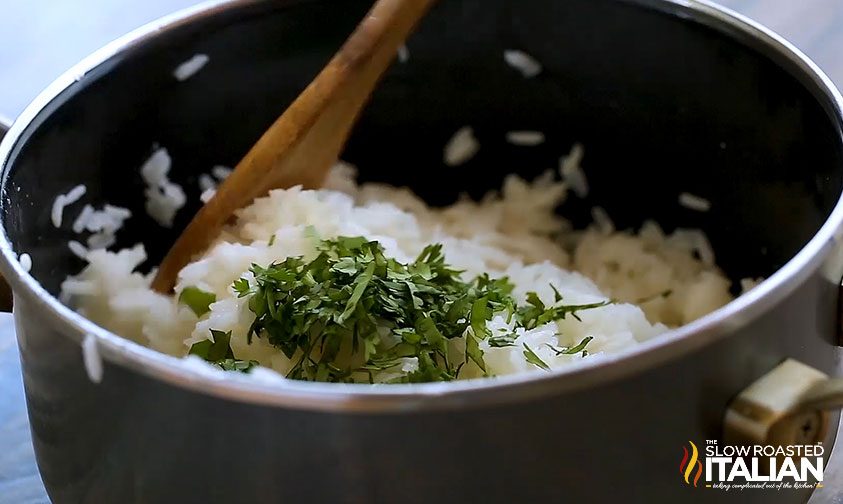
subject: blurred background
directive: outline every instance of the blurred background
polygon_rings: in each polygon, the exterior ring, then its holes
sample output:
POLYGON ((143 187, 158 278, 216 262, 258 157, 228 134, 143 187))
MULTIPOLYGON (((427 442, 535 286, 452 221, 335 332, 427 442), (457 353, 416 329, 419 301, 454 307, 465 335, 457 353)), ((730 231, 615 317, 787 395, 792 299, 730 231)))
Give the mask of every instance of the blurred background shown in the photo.
MULTIPOLYGON (((0 0, 0 118, 13 119, 49 83, 88 54, 110 41, 156 18, 199 3, 195 0, 0 0)), ((0 503, 28 504, 48 502, 38 475, 30 443, 13 324, 10 315, 0 313, 0 503)), ((839 86, 843 88, 843 0, 721 0, 720 3, 777 31, 813 59, 839 86)), ((834 503, 843 504, 843 443, 838 443, 830 469, 826 473, 826 490, 815 494, 811 504, 834 503)))

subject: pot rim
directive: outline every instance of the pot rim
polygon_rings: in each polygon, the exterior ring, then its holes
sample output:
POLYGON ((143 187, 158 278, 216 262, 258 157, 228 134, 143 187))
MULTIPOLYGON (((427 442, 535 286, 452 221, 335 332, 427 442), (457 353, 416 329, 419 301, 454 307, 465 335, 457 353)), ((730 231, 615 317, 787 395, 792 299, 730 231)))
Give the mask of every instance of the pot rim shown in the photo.
MULTIPOLYGON (((815 271, 843 237, 843 195, 815 236, 772 276, 746 294, 698 320, 655 337, 617 355, 592 357, 573 365, 548 372, 540 371, 490 378, 440 383, 378 385, 313 383, 288 380, 272 382, 185 364, 183 360, 152 350, 103 329, 62 304, 21 267, 3 226, 0 236, 0 270, 13 289, 17 304, 22 301, 29 313, 34 308, 54 328, 79 343, 87 334, 95 338, 100 355, 107 361, 180 388, 235 401, 300 409, 351 413, 402 412, 495 404, 531 399, 607 383, 656 366, 706 346, 753 321, 787 297, 815 271)), ((817 100, 828 100, 823 104, 841 136, 843 98, 829 78, 807 56, 771 30, 735 12, 706 0, 619 0, 703 24, 758 50, 769 58, 784 58, 789 73, 802 81, 817 100)), ((126 51, 188 23, 251 4, 259 0, 210 0, 151 22, 110 43, 72 67, 37 96, 18 117, 0 145, 0 165, 2 169, 2 190, 5 194, 11 154, 25 132, 38 127, 37 119, 62 92, 95 68, 126 51)), ((831 282, 837 282, 840 272, 834 270, 831 282)), ((25 335, 19 337, 19 344, 25 347, 25 335)), ((25 320, 17 326, 25 332, 25 320)))

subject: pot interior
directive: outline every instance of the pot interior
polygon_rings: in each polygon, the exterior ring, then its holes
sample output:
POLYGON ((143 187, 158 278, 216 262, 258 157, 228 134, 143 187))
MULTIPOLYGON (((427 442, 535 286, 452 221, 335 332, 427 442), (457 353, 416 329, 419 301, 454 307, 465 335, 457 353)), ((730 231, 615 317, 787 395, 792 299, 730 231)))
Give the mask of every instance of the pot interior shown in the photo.
MULTIPOLYGON (((408 43, 410 61, 395 64, 377 91, 348 144, 344 159, 360 167, 360 178, 409 186, 432 204, 448 204, 464 191, 476 197, 501 185, 504 176, 513 171, 529 178, 555 166, 575 141, 585 145, 584 169, 591 189, 585 201, 570 197, 560 211, 582 227, 594 205, 603 206, 619 227, 639 227, 644 220, 654 218, 667 230, 682 227, 702 228, 709 236, 720 264, 731 278, 768 276, 793 256, 819 229, 840 195, 842 154, 839 122, 831 117, 829 100, 784 57, 768 57, 755 47, 698 22, 684 8, 661 3, 606 0, 449 0, 439 3, 408 43), (482 146, 476 158, 454 169, 443 165, 442 148, 451 135, 464 125, 472 125, 482 146), (543 74, 528 80, 503 62, 505 49, 522 49, 543 63, 543 74), (504 134, 511 130, 543 130, 547 143, 530 149, 507 144, 504 134), (711 211, 701 214, 678 205, 680 192, 689 192, 711 200, 711 211)), ((324 65, 371 4, 370 0, 277 1, 238 5, 131 46, 74 82, 38 114, 17 142, 5 164, 4 195, 0 209, 5 230, 15 250, 33 256, 33 275, 54 295, 65 277, 83 266, 65 245, 78 236, 68 228, 54 229, 49 217, 55 196, 80 183, 87 185, 86 202, 127 206, 135 214, 119 234, 119 247, 144 242, 153 267, 200 204, 197 177, 215 165, 234 166, 251 144, 324 65), (143 183, 137 170, 156 144, 166 147, 174 159, 170 177, 185 187, 189 204, 178 213, 174 229, 162 229, 144 211, 143 183), (171 75, 175 67, 198 52, 210 56, 209 64, 182 83, 171 75)), ((65 219, 74 218, 80 206, 68 210, 65 219)))

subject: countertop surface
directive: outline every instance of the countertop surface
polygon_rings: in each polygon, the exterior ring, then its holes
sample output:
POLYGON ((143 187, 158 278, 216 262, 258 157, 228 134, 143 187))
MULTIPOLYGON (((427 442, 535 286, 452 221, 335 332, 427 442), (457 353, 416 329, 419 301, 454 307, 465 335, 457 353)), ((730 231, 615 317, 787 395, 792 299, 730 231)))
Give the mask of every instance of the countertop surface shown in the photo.
MULTIPOLYGON (((51 81, 86 55, 111 40, 162 15, 196 4, 196 0, 87 0, 79 1, 57 0, 0 1, 0 117, 13 118, 51 81)), ((38 475, 30 442, 13 323, 10 315, 0 315, 0 447, 0 503, 26 504, 48 502, 38 475)), ((722 0, 723 4, 766 25, 784 36, 814 60, 839 86, 843 84, 843 0, 722 0)), ((839 482, 843 482, 843 466, 835 461, 843 459, 843 443, 838 443, 838 448, 832 455, 825 488, 816 492, 810 503, 843 503, 843 488, 839 482)))

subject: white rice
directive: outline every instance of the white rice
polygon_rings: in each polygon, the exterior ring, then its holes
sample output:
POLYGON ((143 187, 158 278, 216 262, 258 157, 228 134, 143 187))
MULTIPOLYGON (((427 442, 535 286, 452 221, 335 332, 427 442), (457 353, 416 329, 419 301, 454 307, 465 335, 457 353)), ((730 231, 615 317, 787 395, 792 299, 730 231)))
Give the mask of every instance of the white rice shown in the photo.
POLYGON ((200 200, 204 203, 206 203, 212 199, 216 192, 216 188, 210 188, 203 191, 200 195, 200 200))
POLYGON ((209 55, 199 53, 193 56, 179 65, 173 72, 173 76, 179 81, 185 81, 201 70, 209 61, 209 55))
POLYGON ((443 159, 446 165, 451 166, 457 166, 465 163, 475 156, 480 147, 479 143, 475 137, 473 129, 469 125, 459 129, 448 142, 444 148, 443 159))
POLYGON ((201 174, 198 178, 198 182, 200 190, 203 193, 207 191, 216 189, 216 182, 210 175, 206 174, 201 174))
POLYGON ((526 78, 532 78, 538 75, 542 72, 542 65, 534 58, 530 55, 520 50, 506 50, 504 53, 504 59, 507 64, 521 73, 526 78))
POLYGON ((646 300, 641 306, 649 319, 673 326, 686 324, 718 308, 731 300, 729 289, 732 283, 713 265, 713 254, 705 236, 698 230, 677 230, 667 235, 655 222, 645 222, 638 234, 626 230, 609 234, 594 228, 588 230, 580 237, 574 253, 572 267, 592 279, 608 295, 614 298, 632 302, 646 300), (702 258, 695 258, 695 253, 702 258))
MULTIPOLYGON (((523 303, 527 291, 534 290, 546 304, 554 303, 553 284, 569 303, 589 303, 612 298, 619 301, 602 308, 580 312, 581 322, 571 318, 516 332, 516 347, 491 348, 485 340, 481 344, 489 371, 495 375, 539 370, 524 358, 523 345, 527 345, 551 367, 569 366, 585 358, 597 359, 621 352, 676 325, 686 323, 730 301, 729 282, 715 266, 693 255, 705 256, 699 231, 677 231, 667 236, 655 223, 646 223, 639 233, 612 231, 609 218, 595 217, 598 228, 576 233, 554 210, 566 197, 567 185, 555 179, 550 170, 532 182, 510 174, 500 192, 491 193, 478 202, 464 199, 445 209, 431 208, 408 190, 378 184, 355 185, 351 166, 341 163, 331 174, 324 189, 316 191, 295 188, 274 191, 237 213, 238 219, 205 254, 179 272, 176 293, 191 285, 216 295, 208 313, 199 318, 174 297, 158 295, 149 288, 151 277, 134 271, 147 257, 141 245, 116 252, 92 249, 87 256, 89 264, 78 276, 67 279, 62 286, 63 296, 70 296, 83 315, 116 333, 168 354, 184 357, 192 344, 208 339, 210 329, 231 331, 231 347, 238 359, 253 359, 269 370, 285 375, 293 362, 263 338, 245 341, 252 318, 247 299, 237 297, 230 286, 254 264, 267 264, 292 256, 315 254, 313 237, 362 236, 381 242, 387 255, 408 263, 429 243, 442 243, 447 260, 467 278, 484 272, 496 277, 507 276, 515 286, 514 297, 523 303), (595 337, 588 346, 589 355, 556 355, 549 346, 571 346, 587 336, 595 337), (573 244, 569 255, 556 240, 557 236, 573 244)), ((491 332, 513 329, 501 316, 486 323, 491 332)), ((476 377, 482 374, 473 364, 466 364, 460 378, 476 377)), ((377 382, 394 378, 399 367, 376 374, 377 382)), ((408 358, 400 366, 407 370, 418 364, 408 358)), ((574 151, 569 162, 580 159, 574 151)))
POLYGON ((708 212, 711 207, 710 201, 704 198, 687 192, 684 192, 679 195, 678 200, 680 205, 691 210, 702 212, 708 212))
POLYGON ((741 294, 744 294, 748 292, 759 285, 764 279, 763 277, 751 278, 753 277, 748 277, 740 279, 739 284, 741 290, 741 294))
POLYGON ((163 227, 172 227, 176 213, 186 204, 186 196, 181 186, 170 181, 168 177, 172 162, 167 150, 159 147, 142 166, 139 171, 147 187, 145 191, 146 202, 145 207, 147 214, 163 227))
POLYGON ((97 341, 95 336, 91 334, 86 334, 81 347, 83 362, 88 376, 91 381, 96 384, 101 383, 103 375, 103 363, 97 347, 97 341))
POLYGON ((51 211, 51 221, 55 228, 60 228, 62 223, 63 217, 64 199, 64 195, 60 195, 55 198, 51 211))
POLYGON ((32 260, 31 256, 27 253, 22 253, 18 259, 21 266, 26 272, 30 272, 32 267, 32 260))
POLYGON ((221 165, 217 165, 212 168, 211 173, 217 180, 222 181, 229 177, 233 171, 233 169, 229 167, 221 165))
POLYGON ((97 287, 93 282, 82 280, 78 280, 71 278, 69 278, 62 283, 62 295, 66 294, 72 296, 94 296, 98 291, 97 287))
MULTIPOLYGON (((77 233, 88 231, 92 233, 87 239, 87 245, 89 249, 106 248, 116 243, 116 233, 132 215, 131 211, 126 208, 105 204, 102 210, 97 210, 90 205, 86 205, 74 222, 72 226, 73 231, 77 233)), ((69 244, 74 254, 82 250, 69 244)))
POLYGON ((405 63, 409 60, 410 54, 408 49, 406 45, 401 45, 398 49, 397 55, 399 63, 405 63))
POLYGON ((579 144, 574 144, 569 154, 560 159, 560 163, 559 172, 562 178, 570 187, 578 197, 583 198, 587 197, 589 190, 587 179, 581 167, 581 163, 584 152, 583 147, 579 144))
POLYGON ((536 146, 545 142, 545 134, 539 131, 511 131, 506 134, 506 141, 514 145, 523 146, 536 146))
POLYGON ((356 183, 357 172, 357 168, 352 164, 339 160, 331 169, 323 184, 323 188, 345 193, 350 194, 354 194, 358 191, 358 187, 356 183))
POLYGON ((83 245, 79 242, 74 240, 68 241, 68 247, 74 255, 82 259, 86 259, 88 253, 88 249, 83 245))
POLYGON ((602 234, 609 235, 615 232, 615 227, 613 222, 606 211, 602 207, 596 206, 591 209, 591 215, 596 229, 602 234))
POLYGON ((60 228, 63 220, 63 212, 64 208, 76 202, 83 197, 86 192, 86 185, 77 185, 67 193, 58 195, 54 200, 51 211, 51 219, 55 228, 60 228))
POLYGON ((86 228, 91 215, 95 211, 91 205, 86 205, 81 212, 77 217, 72 225, 72 230, 76 233, 82 233, 86 228))
POLYGON ((102 211, 93 213, 89 219, 87 229, 91 231, 103 230, 112 233, 114 233, 121 228, 124 222, 132 216, 131 211, 125 208, 105 204, 102 211))
POLYGON ((113 245, 116 241, 116 236, 112 233, 102 232, 100 233, 95 233, 89 236, 87 240, 87 244, 88 248, 92 250, 99 249, 105 249, 113 245))
POLYGON ((712 247, 706 235, 702 232, 698 230, 691 230, 694 251, 698 254, 701 261, 707 266, 715 266, 715 255, 712 247))
POLYGON ((198 182, 200 190, 200 199, 204 204, 212 198, 216 191, 218 182, 221 182, 227 178, 233 171, 233 169, 222 165, 217 165, 212 168, 211 174, 203 174, 199 175, 198 182))

